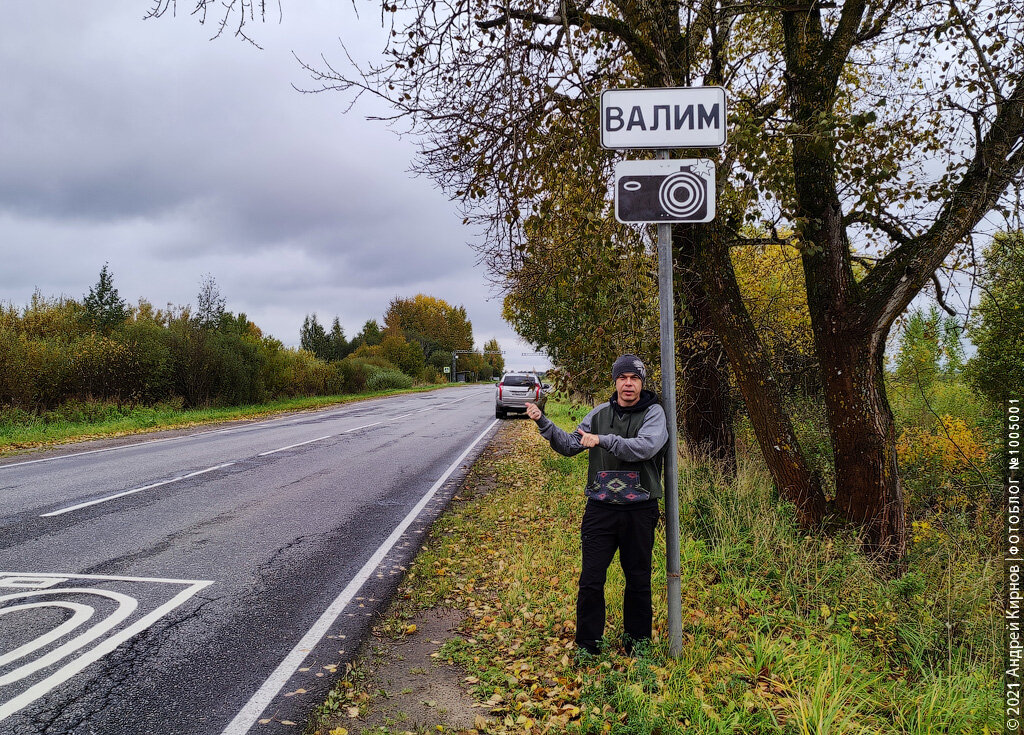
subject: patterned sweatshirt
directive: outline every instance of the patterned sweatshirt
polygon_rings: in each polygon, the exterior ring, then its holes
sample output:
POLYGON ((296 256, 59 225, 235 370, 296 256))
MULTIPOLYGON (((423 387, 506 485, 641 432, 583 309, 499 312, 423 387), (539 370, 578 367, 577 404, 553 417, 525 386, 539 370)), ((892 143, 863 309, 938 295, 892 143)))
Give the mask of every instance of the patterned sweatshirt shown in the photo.
MULTIPOLYGON (((619 470, 638 469, 641 474, 641 485, 650 493, 652 500, 663 497, 662 471, 665 446, 668 438, 665 414, 655 394, 648 390, 643 390, 637 403, 629 407, 619 407, 615 393, 608 402, 600 404, 587 414, 573 433, 565 432, 544 415, 536 422, 541 434, 555 451, 566 456, 572 456, 584 450, 581 441, 581 432, 599 434, 599 445, 590 450, 588 468, 588 484, 595 481, 596 473, 603 470, 619 470)), ((627 508, 633 506, 614 506, 618 508, 627 508)))

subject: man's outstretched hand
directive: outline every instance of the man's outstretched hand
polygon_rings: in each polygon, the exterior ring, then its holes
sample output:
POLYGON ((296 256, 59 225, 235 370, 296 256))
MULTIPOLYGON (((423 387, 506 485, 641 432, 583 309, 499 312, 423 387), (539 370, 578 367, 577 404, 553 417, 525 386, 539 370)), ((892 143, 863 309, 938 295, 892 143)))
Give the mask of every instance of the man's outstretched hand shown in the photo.
MULTIPOLYGON (((588 449, 599 446, 600 440, 598 435, 576 430, 580 437, 580 442, 583 447, 588 449)), ((532 402, 526 402, 526 412, 529 417, 537 422, 543 415, 542 409, 532 402)))

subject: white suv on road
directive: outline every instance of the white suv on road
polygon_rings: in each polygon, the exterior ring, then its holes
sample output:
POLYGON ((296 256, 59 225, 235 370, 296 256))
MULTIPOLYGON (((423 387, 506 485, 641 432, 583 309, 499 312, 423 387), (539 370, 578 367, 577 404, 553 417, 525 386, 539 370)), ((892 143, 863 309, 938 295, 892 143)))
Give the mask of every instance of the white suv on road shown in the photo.
POLYGON ((527 402, 535 403, 543 397, 548 387, 540 382, 535 374, 523 372, 506 372, 496 386, 495 401, 495 417, 501 419, 506 418, 508 412, 525 412, 527 402))

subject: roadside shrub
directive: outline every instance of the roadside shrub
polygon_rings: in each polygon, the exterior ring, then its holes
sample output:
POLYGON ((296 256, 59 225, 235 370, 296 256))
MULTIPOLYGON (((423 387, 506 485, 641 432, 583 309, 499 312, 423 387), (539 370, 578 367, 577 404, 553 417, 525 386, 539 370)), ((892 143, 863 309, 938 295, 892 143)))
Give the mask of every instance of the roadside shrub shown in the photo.
POLYGON ((306 350, 298 350, 290 353, 291 369, 291 377, 288 395, 292 396, 317 395, 332 395, 344 392, 344 375, 337 365, 325 362, 306 350))
POLYGON ((29 350, 28 340, 22 335, 15 333, 11 328, 0 329, 0 402, 9 405, 28 409, 34 405, 34 381, 29 366, 28 354, 29 350))
POLYGON ((258 348, 260 367, 260 379, 268 395, 276 397, 294 397, 294 364, 297 358, 295 350, 285 348, 279 340, 272 338, 263 338, 260 342, 258 348))
POLYGON ((63 403, 59 406, 43 413, 39 417, 44 424, 75 423, 96 423, 129 415, 132 410, 114 402, 95 400, 80 400, 74 399, 63 403))
POLYGON ((79 355, 76 349, 77 345, 66 345, 54 340, 38 340, 25 340, 25 368, 32 387, 29 407, 38 410, 54 407, 69 397, 78 395, 81 385, 79 366, 79 355))
POLYGON ((435 366, 428 365, 422 369, 417 377, 418 377, 419 382, 426 384, 437 384, 445 382, 443 374, 435 366))
POLYGON ((211 330, 205 330, 210 332, 208 339, 209 348, 212 354, 212 400, 218 405, 241 405, 261 402, 268 397, 260 379, 259 353, 257 346, 252 340, 234 333, 211 330))
POLYGON ((423 367, 425 363, 425 357, 423 348, 418 341, 408 342, 402 334, 388 331, 383 339, 380 346, 381 354, 394 364, 406 375, 416 375, 423 367))
POLYGON ((371 376, 367 381, 367 389, 371 391, 379 391, 393 389, 403 389, 412 387, 413 382, 412 378, 402 372, 397 371, 384 371, 378 372, 371 376))
POLYGON ((367 380, 371 373, 380 369, 369 365, 364 361, 357 358, 348 357, 338 363, 338 367, 341 373, 343 382, 343 392, 350 393, 359 393, 366 390, 367 380))
POLYGON ((372 355, 367 357, 361 358, 364 363, 380 370, 393 371, 400 371, 400 368, 395 364, 382 355, 372 355))
POLYGON ((907 504, 913 516, 924 510, 963 510, 974 508, 985 500, 986 476, 991 452, 987 449, 985 438, 980 431, 961 418, 944 414, 934 427, 927 429, 911 426, 903 430, 897 444, 898 457, 906 489, 907 504))
POLYGON ((146 319, 129 323, 120 337, 130 356, 129 363, 130 373, 125 375, 125 393, 131 400, 149 404, 169 398, 172 394, 173 386, 173 376, 171 370, 171 356, 167 341, 167 334, 165 329, 155 321, 146 319))
POLYGON ((37 290, 32 296, 29 303, 22 312, 18 325, 19 330, 30 339, 54 339, 67 343, 75 341, 90 331, 83 321, 84 307, 76 301, 65 297, 55 298, 46 298, 37 290))
POLYGON ((111 338, 97 333, 90 333, 75 346, 76 370, 79 383, 77 392, 79 399, 98 399, 111 398, 119 401, 130 397, 138 391, 139 372, 136 368, 137 364, 126 345, 111 338))
POLYGON ((0 426, 29 426, 38 421, 38 416, 35 414, 14 406, 6 405, 0 405, 0 426))
POLYGON ((382 372, 400 372, 397 367, 379 355, 367 355, 365 351, 358 354, 350 355, 335 365, 340 369, 343 379, 343 392, 350 393, 359 393, 373 389, 369 387, 369 381, 375 375, 382 372))

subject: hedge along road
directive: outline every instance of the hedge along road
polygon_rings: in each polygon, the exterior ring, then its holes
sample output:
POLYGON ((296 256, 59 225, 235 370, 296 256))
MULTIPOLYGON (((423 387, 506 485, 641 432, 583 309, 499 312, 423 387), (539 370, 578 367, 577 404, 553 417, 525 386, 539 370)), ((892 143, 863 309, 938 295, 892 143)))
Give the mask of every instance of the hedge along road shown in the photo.
POLYGON ((165 438, 150 434, 145 440, 97 450, 79 444, 68 454, 16 459, 0 464, 0 729, 3 733, 186 733, 190 735, 295 732, 326 694, 338 665, 352 657, 377 608, 392 594, 421 537, 494 432, 492 388, 466 387, 380 399, 301 415, 165 438))

